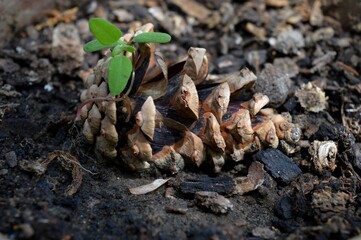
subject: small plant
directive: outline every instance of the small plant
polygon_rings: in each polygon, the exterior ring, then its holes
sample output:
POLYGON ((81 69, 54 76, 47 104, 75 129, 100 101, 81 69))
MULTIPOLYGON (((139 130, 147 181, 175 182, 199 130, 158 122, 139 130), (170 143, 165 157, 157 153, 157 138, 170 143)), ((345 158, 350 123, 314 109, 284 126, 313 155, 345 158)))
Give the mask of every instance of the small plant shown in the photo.
POLYGON ((92 52, 107 48, 111 49, 112 58, 109 63, 108 74, 108 84, 111 95, 116 96, 123 92, 133 72, 133 65, 130 59, 126 56, 126 52, 134 53, 136 51, 137 43, 165 43, 171 41, 171 36, 165 33, 157 32, 146 32, 137 34, 128 41, 122 40, 121 38, 123 34, 119 28, 106 20, 99 18, 93 18, 88 21, 91 33, 97 38, 85 44, 84 49, 85 52, 92 52))

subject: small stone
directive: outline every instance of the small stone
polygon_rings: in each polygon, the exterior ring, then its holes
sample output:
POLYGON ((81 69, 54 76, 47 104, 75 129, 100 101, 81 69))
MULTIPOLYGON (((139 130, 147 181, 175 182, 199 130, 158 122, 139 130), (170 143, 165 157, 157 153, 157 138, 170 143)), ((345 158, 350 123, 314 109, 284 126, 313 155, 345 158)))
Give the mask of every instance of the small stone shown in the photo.
POLYGON ((13 151, 11 151, 7 153, 6 152, 5 157, 6 161, 8 165, 12 168, 16 166, 18 161, 17 160, 17 156, 15 152, 13 151))
POLYGON ((200 192, 196 192, 195 195, 195 199, 196 203, 198 206, 206 208, 212 211, 213 213, 218 214, 223 214, 227 213, 233 209, 233 205, 230 201, 230 200, 219 194, 215 192, 202 191, 200 192))
POLYGON ((286 100, 289 93, 290 85, 291 82, 289 78, 288 74, 271 64, 265 64, 265 68, 261 72, 258 77, 254 91, 262 93, 268 96, 270 101, 269 104, 272 107, 278 107, 282 105, 286 100))
POLYGON ((2 175, 6 175, 8 172, 8 170, 6 169, 0 169, 0 177, 2 175))
POLYGON ((290 30, 282 32, 278 35, 278 36, 276 41, 274 47, 276 50, 284 54, 297 54, 299 53, 299 49, 304 47, 305 45, 305 41, 303 36, 301 32, 294 30, 290 30))
POLYGON ((253 157, 254 159, 263 163, 266 169, 271 175, 275 179, 287 184, 294 180, 296 177, 302 173, 301 169, 293 161, 293 160, 277 149, 265 149, 267 150, 257 152, 253 157))

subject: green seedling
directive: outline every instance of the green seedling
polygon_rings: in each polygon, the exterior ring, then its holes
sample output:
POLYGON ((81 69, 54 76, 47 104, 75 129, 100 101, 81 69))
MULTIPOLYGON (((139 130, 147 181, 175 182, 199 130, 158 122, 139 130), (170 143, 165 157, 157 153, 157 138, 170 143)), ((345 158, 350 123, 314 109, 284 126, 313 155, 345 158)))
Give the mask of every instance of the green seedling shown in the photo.
POLYGON ((85 44, 84 49, 85 52, 92 52, 108 48, 111 49, 112 58, 109 63, 108 74, 108 84, 111 95, 115 97, 122 93, 125 88, 126 87, 134 69, 133 65, 130 59, 126 56, 126 52, 134 53, 136 51, 138 43, 166 43, 171 40, 171 36, 165 33, 157 32, 146 32, 138 34, 133 37, 128 41, 121 40, 123 34, 119 28, 106 20, 99 18, 93 18, 89 20, 90 30, 96 39, 93 40, 85 44))

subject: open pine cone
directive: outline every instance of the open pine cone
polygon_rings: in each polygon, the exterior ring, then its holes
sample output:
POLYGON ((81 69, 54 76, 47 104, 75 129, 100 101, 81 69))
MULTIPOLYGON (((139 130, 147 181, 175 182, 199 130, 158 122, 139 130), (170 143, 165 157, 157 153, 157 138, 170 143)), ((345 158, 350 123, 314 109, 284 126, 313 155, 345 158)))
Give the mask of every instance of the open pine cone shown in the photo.
MULTIPOLYGON (((238 161, 243 159, 245 153, 252 152, 268 147, 276 148, 280 145, 288 154, 296 150, 295 144, 300 140, 301 132, 297 125, 293 124, 289 116, 277 114, 274 109, 264 109, 269 100, 267 96, 260 94, 255 94, 251 100, 244 102, 237 101, 237 97, 241 89, 252 89, 257 77, 245 67, 238 73, 230 74, 221 78, 207 77, 208 71, 208 62, 205 49, 199 48, 189 48, 187 59, 171 66, 167 66, 160 55, 155 52, 154 44, 139 44, 138 51, 130 57, 135 67, 133 81, 129 81, 125 91, 129 94, 115 98, 110 95, 107 82, 108 64, 111 56, 107 55, 97 63, 93 73, 85 82, 86 89, 81 93, 81 102, 86 103, 81 110, 81 116, 84 121, 83 133, 89 143, 94 144, 96 152, 103 157, 123 161, 131 168, 137 170, 148 168, 152 162, 156 167, 171 173, 175 173, 181 170, 185 164, 199 166, 206 161, 211 161, 214 167, 214 171, 219 172, 227 159, 238 161)), ((153 31, 152 24, 146 24, 136 31, 153 31)))

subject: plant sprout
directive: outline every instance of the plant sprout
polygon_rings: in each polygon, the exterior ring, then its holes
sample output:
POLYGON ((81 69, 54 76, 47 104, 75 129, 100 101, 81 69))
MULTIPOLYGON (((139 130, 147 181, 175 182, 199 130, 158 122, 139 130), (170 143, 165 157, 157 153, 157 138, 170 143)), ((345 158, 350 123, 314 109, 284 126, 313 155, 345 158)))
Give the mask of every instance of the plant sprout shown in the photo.
POLYGON ((136 50, 136 43, 166 43, 171 40, 171 36, 165 33, 157 32, 146 32, 137 34, 128 41, 121 40, 123 34, 119 28, 113 24, 101 18, 93 18, 89 20, 90 30, 96 39, 89 42, 84 45, 84 52, 92 52, 107 48, 111 49, 112 58, 109 63, 108 74, 108 84, 111 95, 116 96, 123 92, 133 72, 133 65, 130 59, 126 56, 126 52, 134 53, 136 50))

